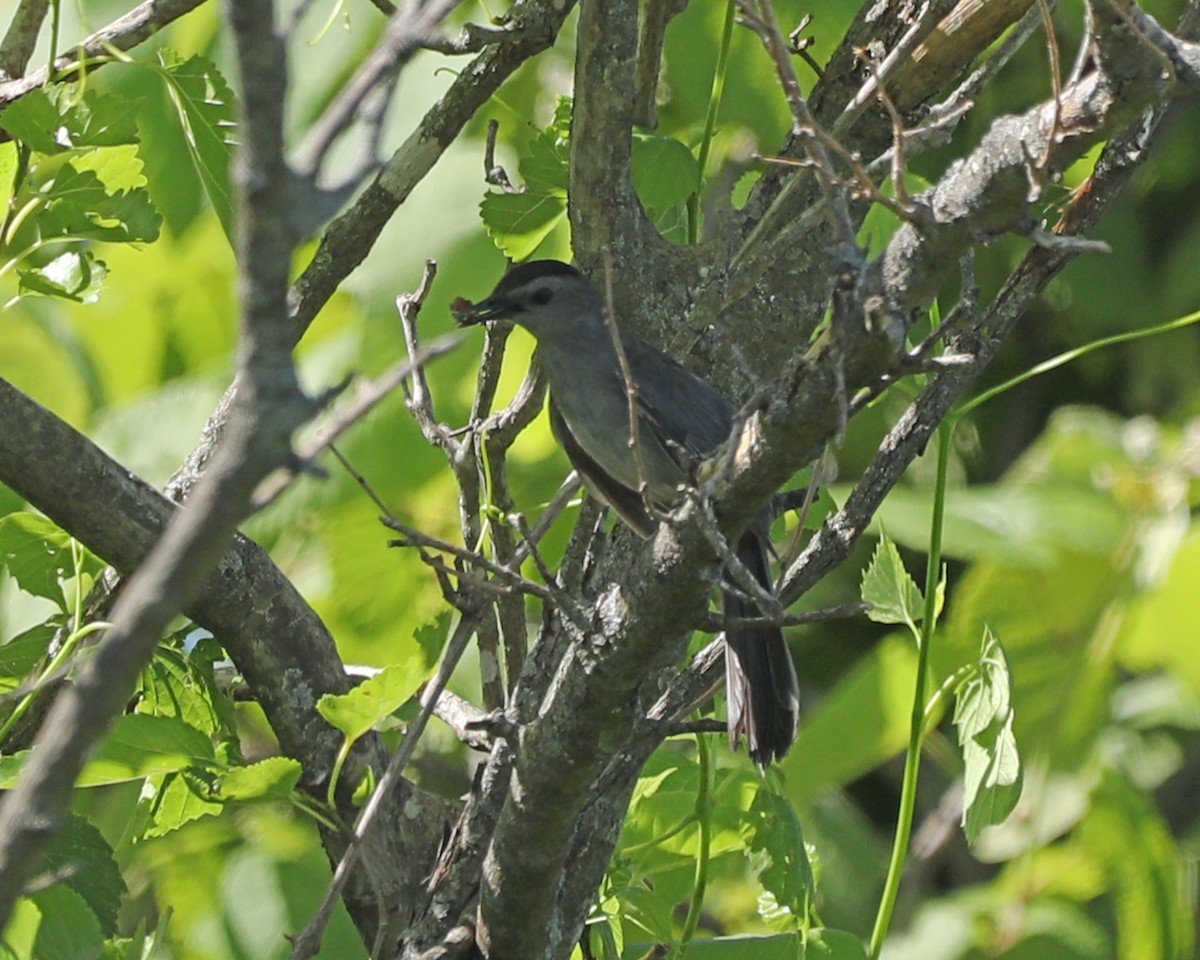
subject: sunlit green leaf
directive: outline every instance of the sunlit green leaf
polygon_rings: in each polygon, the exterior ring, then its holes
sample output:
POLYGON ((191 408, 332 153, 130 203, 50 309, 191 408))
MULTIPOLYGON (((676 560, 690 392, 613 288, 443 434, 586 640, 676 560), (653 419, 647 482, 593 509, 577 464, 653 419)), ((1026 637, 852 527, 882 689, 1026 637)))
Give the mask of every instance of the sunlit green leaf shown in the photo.
POLYGON ((160 59, 170 98, 176 110, 181 132, 198 175, 227 236, 232 238, 233 224, 233 209, 229 170, 231 154, 235 136, 234 95, 216 65, 206 58, 196 55, 184 60, 172 51, 160 51, 160 59))
POLYGON ((291 797, 299 781, 303 771, 298 761, 285 757, 274 757, 243 767, 235 767, 222 775, 218 783, 217 796, 223 801, 287 800, 291 797))
POLYGON ((495 243, 512 260, 519 261, 529 257, 543 240, 566 218, 567 204, 565 192, 539 192, 528 191, 520 193, 488 193, 480 204, 480 213, 488 233, 495 243))
POLYGON ((864 573, 861 586, 861 598, 872 606, 867 613, 868 617, 876 622, 915 625, 922 617, 923 597, 914 580, 905 568, 895 544, 885 536, 880 539, 870 564, 864 573))
POLYGON ((107 272, 105 262, 96 259, 90 250, 67 251, 43 266, 18 268, 17 272, 20 278, 20 289, 23 294, 31 293, 59 297, 81 303, 95 301, 107 272))
MULTIPOLYGON (((16 512, 0 518, 0 563, 25 591, 63 605, 61 581, 74 575, 70 536, 46 518, 29 512, 16 512)), ((96 575, 104 565, 93 555, 80 547, 84 571, 96 575)))
POLYGON ((328 722, 351 740, 356 740, 390 715, 410 698, 426 675, 427 669, 420 658, 414 657, 402 663, 392 664, 344 695, 324 694, 317 703, 317 709, 328 722))
POLYGON ((71 163, 63 165, 54 178, 42 191, 44 203, 32 222, 42 238, 69 238, 127 242, 150 242, 157 238, 161 220, 145 190, 137 189, 110 194, 93 170, 77 170, 71 163))
POLYGON ((1012 811, 1020 797, 1022 782, 1022 768, 1013 731, 1013 711, 1011 697, 1011 679, 1006 658, 997 635, 988 627, 984 632, 979 660, 972 672, 958 689, 954 720, 964 758, 964 789, 962 822, 969 841, 974 843, 983 828, 1003 821, 1012 811))
POLYGON ((136 111, 133 104, 112 93, 101 93, 91 87, 84 89, 81 95, 77 84, 56 84, 32 90, 0 112, 0 126, 38 152, 49 155, 68 150, 131 144, 137 140, 136 111))

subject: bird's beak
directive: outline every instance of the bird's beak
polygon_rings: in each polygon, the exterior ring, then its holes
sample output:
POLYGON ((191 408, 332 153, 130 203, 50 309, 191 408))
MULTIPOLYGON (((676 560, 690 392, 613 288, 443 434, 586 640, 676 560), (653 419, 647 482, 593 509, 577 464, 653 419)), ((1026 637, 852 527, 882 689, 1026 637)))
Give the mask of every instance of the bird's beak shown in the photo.
POLYGON ((491 297, 474 304, 464 298, 457 298, 451 305, 451 312, 460 327, 478 325, 491 321, 505 318, 511 315, 510 305, 503 298, 491 297))

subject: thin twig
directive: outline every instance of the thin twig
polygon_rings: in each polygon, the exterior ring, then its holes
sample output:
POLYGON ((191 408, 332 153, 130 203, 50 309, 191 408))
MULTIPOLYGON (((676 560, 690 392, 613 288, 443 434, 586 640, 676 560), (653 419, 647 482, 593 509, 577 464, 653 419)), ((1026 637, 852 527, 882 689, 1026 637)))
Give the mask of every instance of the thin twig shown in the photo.
POLYGON ((451 637, 436 673, 421 695, 421 710, 405 731, 401 742, 356 822, 353 837, 338 863, 333 876, 312 919, 302 932, 294 939, 291 960, 308 960, 319 953, 324 931, 330 920, 339 897, 364 846, 385 800, 398 782, 452 673, 473 635, 473 630, 468 617, 463 617, 451 637))
POLYGON ((495 150, 499 127, 499 121, 491 118, 488 122, 485 144, 484 160, 485 182, 491 185, 500 187, 503 192, 512 194, 521 192, 518 188, 514 187, 504 167, 495 163, 495 150))

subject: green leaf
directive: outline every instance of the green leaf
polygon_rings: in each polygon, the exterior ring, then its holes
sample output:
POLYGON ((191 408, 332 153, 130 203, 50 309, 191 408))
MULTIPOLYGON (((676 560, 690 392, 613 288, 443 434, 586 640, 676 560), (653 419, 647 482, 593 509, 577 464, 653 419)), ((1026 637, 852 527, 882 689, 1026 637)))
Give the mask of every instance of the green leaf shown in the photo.
POLYGON ((496 245, 513 261, 525 260, 567 216, 567 196, 563 191, 539 192, 528 190, 521 193, 487 193, 480 205, 480 214, 488 234, 496 245))
POLYGON ((17 272, 20 278, 20 293, 25 294, 37 294, 57 297, 81 303, 91 303, 97 300, 100 287, 107 273, 105 262, 96 259, 91 250, 67 251, 43 266, 18 268, 17 272))
POLYGON ((52 620, 35 626, 0 646, 0 694, 8 693, 30 681, 46 660, 48 648, 60 625, 52 620))
POLYGON ((963 746, 964 766, 964 791, 962 824, 969 842, 976 842, 983 828, 1004 821, 1015 807, 1021 792, 1023 773, 1012 729, 1011 714, 1009 720, 1003 724, 967 741, 963 746))
POLYGON ((38 153, 50 155, 70 150, 130 144, 137 142, 136 105, 115 94, 99 92, 90 86, 80 95, 75 84, 53 84, 30 92, 0 112, 0 126, 38 153))
POLYGON ((569 183, 569 142, 556 136, 551 128, 531 140, 528 147, 528 153, 519 161, 519 170, 527 189, 536 193, 566 193, 569 183))
POLYGON ((224 801, 290 800, 303 772, 299 761, 284 757, 273 757, 245 767, 236 767, 223 774, 218 783, 217 796, 224 801))
POLYGON ((663 209, 683 203, 698 189, 701 175, 698 162, 689 149, 678 140, 642 131, 634 131, 632 150, 632 177, 637 194, 646 208, 663 209))
MULTIPOLYGON (((5 567, 21 589, 31 594, 45 598, 63 606, 61 582, 74 574, 69 535, 47 518, 27 512, 17 512, 0 517, 0 566, 5 567)), ((84 571, 95 575, 103 569, 103 564, 94 556, 81 548, 84 571)))
POLYGON ((914 580, 905 568, 895 544, 884 534, 877 545, 875 553, 862 579, 861 590, 862 599, 872 605, 867 614, 871 620, 882 623, 906 624, 915 630, 915 625, 922 617, 923 597, 914 580))
POLYGON ((813 887, 813 875, 800 823, 790 802, 762 786, 758 791, 743 821, 742 835, 749 853, 750 868, 766 891, 772 894, 779 905, 786 908, 801 922, 806 917, 813 887))
POLYGON ((810 933, 803 956, 804 960, 868 960, 868 951, 860 939, 845 931, 825 928, 827 929, 814 929, 810 933))
POLYGON ((40 867, 41 872, 54 876, 61 876, 63 884, 76 892, 87 904, 105 936, 111 936, 116 932, 119 907, 127 890, 112 849, 98 829, 81 816, 70 814, 51 841, 40 867))
POLYGON ((42 239, 65 237, 116 242, 151 242, 158 237, 161 220, 145 190, 139 189, 110 193, 94 171, 77 169, 70 163, 65 163, 59 170, 51 183, 42 190, 44 204, 31 220, 42 239))
MULTIPOLYGON (((689 944, 686 953, 687 960, 806 960, 811 956, 827 957, 831 960, 844 960, 841 954, 810 954, 803 952, 799 936, 794 933, 765 935, 742 935, 696 940, 689 944)), ((624 960, 639 960, 648 956, 657 956, 653 944, 640 943, 627 947, 622 956, 624 960)), ((851 955, 846 955, 845 960, 851 960, 851 955)))
POLYGON ((393 713, 411 697, 428 671, 420 657, 411 657, 404 662, 391 665, 343 695, 325 694, 317 701, 317 709, 328 722, 353 742, 393 713))
POLYGON ((143 672, 140 686, 141 698, 137 708, 137 713, 177 717, 212 738, 232 740, 236 737, 236 721, 231 701, 218 687, 212 672, 213 658, 224 657, 215 643, 208 640, 199 642, 189 653, 165 643, 160 645, 152 661, 143 672))
POLYGON ((56 137, 60 124, 60 111, 45 89, 34 89, 5 108, 0 114, 0 126, 18 140, 36 152, 49 155, 69 148, 69 144, 61 144, 56 137))
POLYGON ((86 902, 75 890, 60 884, 31 894, 30 898, 42 912, 43 920, 38 929, 32 955, 37 960, 84 960, 98 956, 102 948, 103 936, 99 921, 86 902))
POLYGON ((34 901, 27 897, 20 897, 14 906, 12 914, 0 940, 0 959, 5 960, 23 960, 34 956, 34 946, 43 918, 41 909, 34 901))
MULTIPOLYGON (((141 835, 147 838, 162 837, 186 824, 207 816, 214 816, 222 812, 223 806, 211 798, 211 786, 209 777, 195 777, 186 769, 154 779, 157 789, 145 811, 147 819, 141 835)), ((150 787, 143 785, 143 797, 148 796, 150 787)))
POLYGON ((1011 675, 1001 644, 989 625, 985 629, 980 658, 975 670, 960 686, 957 692, 953 723, 957 730, 959 745, 981 733, 994 723, 1006 721, 1011 709, 1011 675))
POLYGON ((196 54, 185 61, 172 51, 160 51, 161 74, 167 83, 168 94, 175 108, 181 130, 194 166, 227 237, 233 237, 233 209, 229 167, 235 133, 234 96, 223 76, 213 62, 196 54))
MULTIPOLYGON (((195 765, 206 766, 213 762, 213 745, 202 732, 175 718, 132 714, 120 717, 94 757, 85 767, 77 783, 81 788, 124 782, 154 775, 176 772, 195 765)), ((12 755, 0 757, 0 789, 11 789, 16 785, 32 751, 24 750, 12 755)))
POLYGON ((1020 796, 1023 774, 1013 729, 1014 715, 1011 702, 1011 676, 1001 644, 991 628, 987 627, 984 632, 980 657, 975 669, 959 687, 953 721, 963 750, 964 766, 964 792, 962 822, 969 842, 975 842, 983 828, 1003 821, 1014 808, 1020 796))

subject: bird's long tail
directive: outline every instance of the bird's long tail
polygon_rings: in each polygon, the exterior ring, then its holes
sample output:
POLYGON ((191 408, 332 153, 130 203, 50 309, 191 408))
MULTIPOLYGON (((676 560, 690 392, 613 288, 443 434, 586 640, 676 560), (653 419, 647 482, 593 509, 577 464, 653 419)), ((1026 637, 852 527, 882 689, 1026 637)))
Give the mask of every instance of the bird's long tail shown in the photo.
MULTIPOLYGON (((726 634, 726 677, 728 724, 731 746, 736 747, 744 732, 751 758, 762 767, 785 755, 795 738, 799 705, 798 682, 793 662, 781 629, 777 627, 730 628, 726 634)), ((771 581, 766 543, 762 534, 753 528, 743 534, 737 549, 737 556, 759 583, 770 589, 771 581)), ((762 615, 756 604, 727 590, 724 599, 724 610, 727 617, 758 617, 762 615)))

